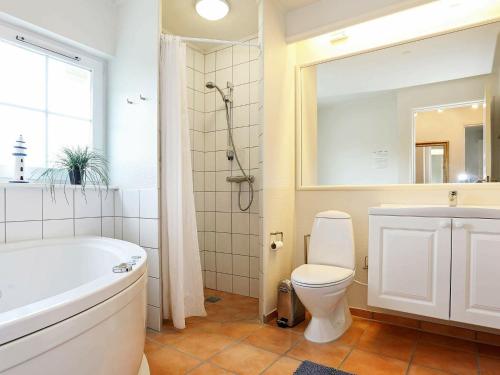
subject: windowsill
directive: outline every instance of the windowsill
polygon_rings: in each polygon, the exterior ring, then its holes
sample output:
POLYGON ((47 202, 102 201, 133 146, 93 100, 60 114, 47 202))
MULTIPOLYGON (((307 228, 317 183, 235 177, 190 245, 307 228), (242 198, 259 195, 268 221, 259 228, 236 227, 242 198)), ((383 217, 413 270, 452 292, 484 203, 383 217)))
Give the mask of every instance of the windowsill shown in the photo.
MULTIPOLYGON (((11 183, 6 179, 0 179, 0 188, 40 188, 49 189, 49 185, 44 183, 35 182, 23 183, 11 183)), ((81 185, 61 184, 56 184, 53 186, 57 189, 77 189, 81 188, 81 185)), ((87 184, 85 189, 89 191, 97 190, 97 187, 91 184, 87 184)), ((120 189, 116 186, 109 186, 108 189, 111 190, 117 190, 120 189)), ((106 190, 106 186, 102 185, 97 186, 102 190, 106 190)))

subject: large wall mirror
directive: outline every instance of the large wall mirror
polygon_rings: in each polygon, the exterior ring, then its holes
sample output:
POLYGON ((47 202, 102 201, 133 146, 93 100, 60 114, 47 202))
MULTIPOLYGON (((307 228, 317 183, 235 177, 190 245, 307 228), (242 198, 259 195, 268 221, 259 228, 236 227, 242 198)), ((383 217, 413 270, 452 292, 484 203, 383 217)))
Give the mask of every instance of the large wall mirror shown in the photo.
POLYGON ((472 183, 500 180, 500 49, 499 45, 500 23, 490 24, 318 64, 300 67, 299 72, 300 108, 299 125, 299 186, 338 185, 472 183))

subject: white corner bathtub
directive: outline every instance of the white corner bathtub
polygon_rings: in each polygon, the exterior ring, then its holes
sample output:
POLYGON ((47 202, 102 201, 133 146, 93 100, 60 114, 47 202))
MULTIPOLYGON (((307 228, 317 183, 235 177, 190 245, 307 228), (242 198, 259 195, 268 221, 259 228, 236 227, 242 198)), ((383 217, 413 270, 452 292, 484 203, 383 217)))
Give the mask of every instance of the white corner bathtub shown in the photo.
POLYGON ((119 240, 95 237, 77 237, 75 238, 22 242, 4 245, 0 245, 0 374, 5 375, 130 375, 137 375, 141 366, 145 336, 146 302, 146 253, 139 246, 119 240), (130 272, 114 273, 112 268, 121 263, 128 263, 132 258, 136 263, 130 272))

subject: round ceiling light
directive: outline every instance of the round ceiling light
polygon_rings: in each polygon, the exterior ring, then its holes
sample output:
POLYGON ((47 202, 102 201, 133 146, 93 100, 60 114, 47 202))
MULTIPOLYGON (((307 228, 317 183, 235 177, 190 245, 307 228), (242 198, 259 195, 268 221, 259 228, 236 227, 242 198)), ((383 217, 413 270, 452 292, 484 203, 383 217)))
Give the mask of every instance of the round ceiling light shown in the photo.
POLYGON ((213 21, 221 19, 226 16, 229 11, 229 3, 225 0, 197 0, 195 7, 198 14, 205 19, 213 21))

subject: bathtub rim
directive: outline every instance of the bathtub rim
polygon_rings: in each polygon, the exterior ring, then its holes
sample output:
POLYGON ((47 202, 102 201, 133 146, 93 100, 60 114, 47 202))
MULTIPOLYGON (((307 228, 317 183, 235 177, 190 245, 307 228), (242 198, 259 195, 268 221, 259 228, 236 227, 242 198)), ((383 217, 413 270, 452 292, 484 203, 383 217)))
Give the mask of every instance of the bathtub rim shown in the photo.
POLYGON ((77 287, 30 304, 13 309, 0 314, 0 347, 3 345, 72 317, 99 304, 124 290, 146 273, 147 269, 147 253, 138 245, 121 240, 92 236, 71 237, 30 241, 25 241, 0 245, 0 255, 7 251, 18 251, 39 246, 62 245, 66 243, 91 245, 96 242, 102 245, 111 245, 124 262, 134 255, 141 255, 140 259, 130 272, 122 273, 112 273, 111 268, 109 274, 92 280, 77 287))

